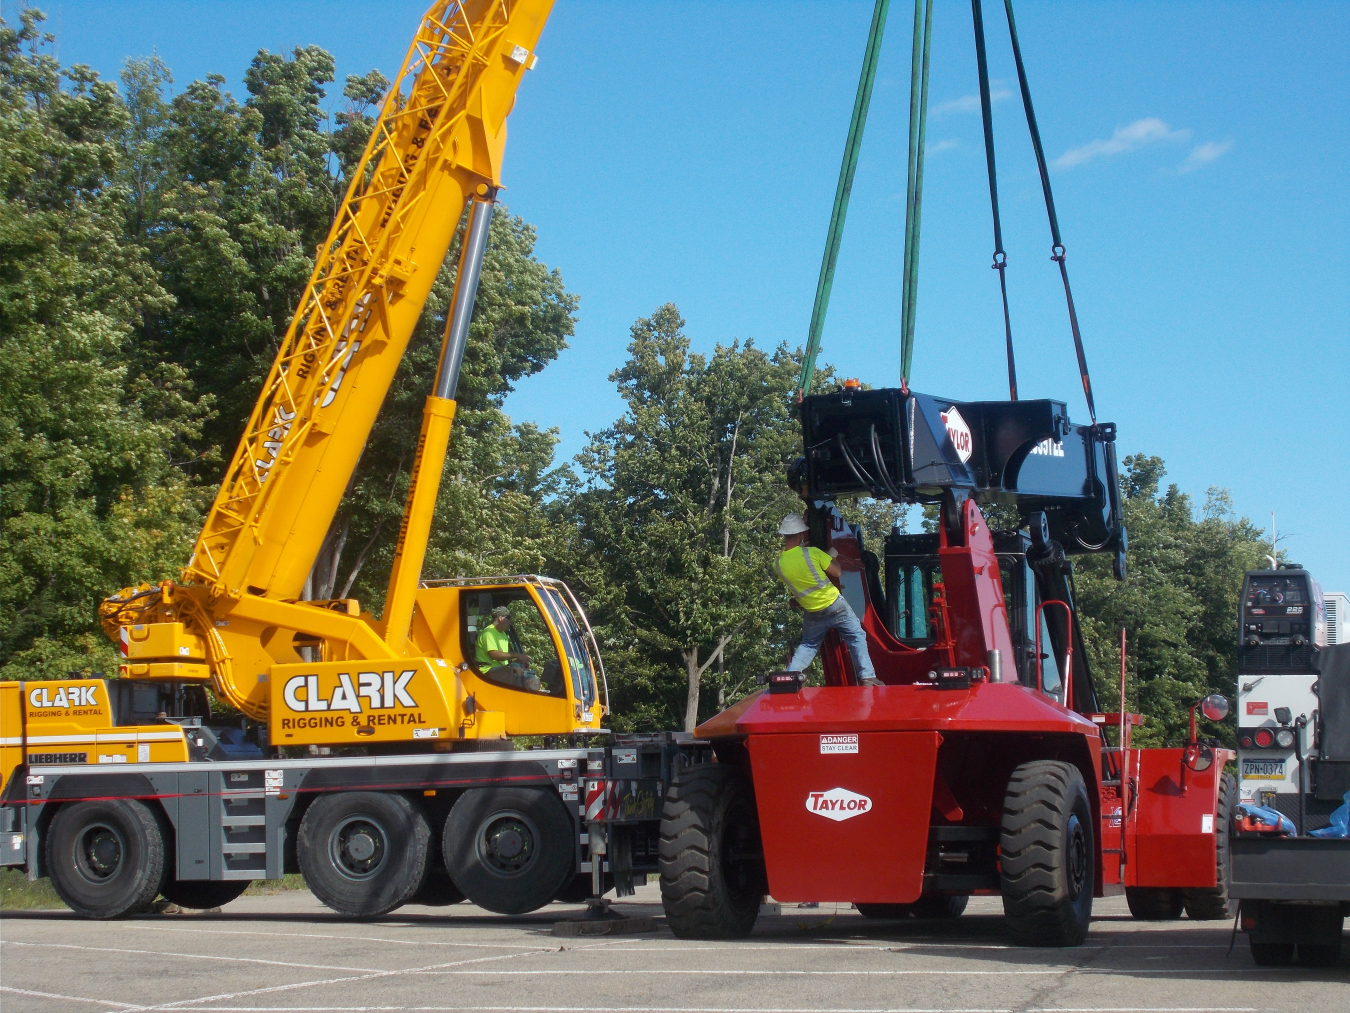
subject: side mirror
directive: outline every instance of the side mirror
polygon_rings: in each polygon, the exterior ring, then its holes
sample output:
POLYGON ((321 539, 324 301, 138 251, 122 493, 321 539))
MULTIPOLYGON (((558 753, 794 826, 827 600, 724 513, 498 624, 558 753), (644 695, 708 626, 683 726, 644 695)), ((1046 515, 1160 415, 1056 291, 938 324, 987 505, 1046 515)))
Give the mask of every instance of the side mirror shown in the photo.
POLYGON ((1186 746, 1183 752, 1182 760, 1186 767, 1196 772, 1201 772, 1210 768, 1214 761, 1214 751, 1208 744, 1192 742, 1186 746))
POLYGON ((1201 702, 1200 709, 1205 718, 1211 721, 1218 722, 1227 717, 1230 707, 1229 702, 1225 696, 1216 693, 1208 696, 1201 702))

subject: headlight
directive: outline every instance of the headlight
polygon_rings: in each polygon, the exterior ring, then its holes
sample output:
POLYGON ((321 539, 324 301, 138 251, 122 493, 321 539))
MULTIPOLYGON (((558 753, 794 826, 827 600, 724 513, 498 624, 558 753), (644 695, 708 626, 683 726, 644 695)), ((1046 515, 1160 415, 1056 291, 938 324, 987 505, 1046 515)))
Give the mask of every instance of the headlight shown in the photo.
POLYGON ((1294 744, 1295 738, 1294 733, 1291 729, 1283 728, 1278 731, 1275 736, 1275 740, 1278 745, 1283 748, 1291 748, 1294 744))

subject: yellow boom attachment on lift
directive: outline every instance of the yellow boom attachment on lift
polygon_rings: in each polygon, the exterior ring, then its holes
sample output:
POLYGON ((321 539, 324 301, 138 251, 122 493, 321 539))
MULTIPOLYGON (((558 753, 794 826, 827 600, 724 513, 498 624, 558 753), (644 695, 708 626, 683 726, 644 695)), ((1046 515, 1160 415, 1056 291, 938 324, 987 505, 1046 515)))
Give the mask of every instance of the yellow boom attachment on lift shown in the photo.
POLYGON ((535 49, 553 0, 440 0, 428 11, 393 83, 314 270, 180 581, 126 589, 102 603, 104 631, 121 647, 123 678, 212 685, 224 700, 268 726, 273 745, 358 744, 419 740, 428 745, 511 734, 564 734, 598 729, 603 712, 600 655, 575 597, 559 582, 527 576, 425 586, 419 581, 455 409, 454 395, 501 169, 508 117, 522 76, 536 63, 535 49), (425 412, 382 619, 361 611, 356 600, 298 601, 460 220, 466 224, 440 365, 425 412), (511 612, 510 638, 531 663, 508 667, 477 650, 477 637, 500 607, 511 612))

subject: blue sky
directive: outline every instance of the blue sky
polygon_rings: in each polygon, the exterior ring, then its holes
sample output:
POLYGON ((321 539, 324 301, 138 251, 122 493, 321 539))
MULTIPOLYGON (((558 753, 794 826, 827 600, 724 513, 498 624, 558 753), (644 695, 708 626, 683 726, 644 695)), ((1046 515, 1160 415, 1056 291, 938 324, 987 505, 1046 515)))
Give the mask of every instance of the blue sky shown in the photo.
MULTIPOLYGON (((1350 251, 1350 6, 1337 3, 1020 3, 1019 30, 1047 152, 1101 418, 1119 423, 1121 450, 1163 456, 1171 479, 1202 503, 1208 486, 1228 487, 1237 510, 1264 526, 1274 510, 1284 549, 1315 572, 1328 590, 1350 590, 1350 543, 1342 520, 1350 493, 1350 251)), ((870 12, 871 2, 563 3, 557 4, 510 122, 505 200, 539 229, 538 253, 582 299, 573 347, 508 399, 513 417, 559 428, 566 456, 622 409, 606 376, 622 362, 630 324, 668 300, 679 305, 696 349, 746 337, 766 346, 803 343, 870 12)), ((962 399, 1006 397, 1001 321, 981 142, 969 5, 936 2, 914 387, 962 399)), ((397 69, 425 0, 48 1, 61 59, 116 74, 125 57, 159 52, 180 86, 209 72, 223 73, 236 93, 252 53, 317 43, 337 55, 339 75, 397 69)), ((896 0, 891 13, 821 357, 877 386, 897 383, 911 6, 896 0)), ((1000 6, 985 4, 1008 274, 1022 396, 1066 398, 1076 420, 1086 416, 1000 6)))

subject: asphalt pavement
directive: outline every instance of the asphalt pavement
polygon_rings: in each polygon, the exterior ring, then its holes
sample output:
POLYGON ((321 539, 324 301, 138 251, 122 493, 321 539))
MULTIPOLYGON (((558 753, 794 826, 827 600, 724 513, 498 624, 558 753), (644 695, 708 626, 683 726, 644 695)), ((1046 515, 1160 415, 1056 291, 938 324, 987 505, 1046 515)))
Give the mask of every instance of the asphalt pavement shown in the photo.
MULTIPOLYGON (((1231 923, 1134 921, 1120 898, 1098 899, 1088 944, 1065 950, 1026 949, 1009 944, 996 898, 976 898, 961 918, 948 923, 867 921, 846 906, 797 909, 762 916, 750 939, 733 942, 677 941, 658 918, 654 932, 560 939, 551 932, 555 921, 579 916, 581 907, 557 904, 525 917, 499 917, 464 903, 450 908, 406 907, 381 920, 354 922, 332 915, 306 892, 240 898, 218 913, 159 914, 112 922, 83 921, 67 912, 6 912, 0 916, 0 1009, 7 1013, 179 1010, 191 1013, 315 1013, 319 1011, 414 1011, 421 1013, 870 1013, 889 1011, 948 1013, 1257 1013, 1265 1010, 1328 1013, 1350 1010, 1350 960, 1332 969, 1256 967, 1240 934, 1230 952, 1231 923)), ((660 916, 659 896, 653 884, 617 906, 635 915, 660 916)))

